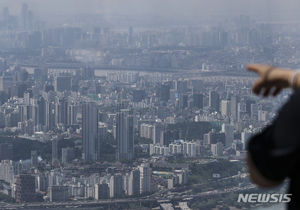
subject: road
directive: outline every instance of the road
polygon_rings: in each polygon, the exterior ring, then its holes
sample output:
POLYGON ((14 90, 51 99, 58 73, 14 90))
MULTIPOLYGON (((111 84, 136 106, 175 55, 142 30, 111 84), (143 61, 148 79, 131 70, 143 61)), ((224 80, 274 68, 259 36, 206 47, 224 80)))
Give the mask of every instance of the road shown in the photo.
MULTIPOLYGON (((62 208, 66 209, 71 208, 78 208, 78 209, 82 208, 86 209, 88 208, 105 206, 115 204, 130 204, 138 202, 158 202, 163 199, 160 197, 151 198, 143 197, 145 198, 129 199, 113 199, 97 201, 75 202, 63 202, 43 203, 21 204, 1 204, 0 207, 2 209, 37 209, 35 210, 42 209, 53 209, 62 208)), ((195 198, 209 196, 225 194, 247 190, 256 188, 255 184, 250 186, 242 187, 241 188, 237 187, 235 187, 221 191, 216 190, 200 193, 190 196, 185 197, 179 196, 171 198, 169 198, 166 202, 186 200, 191 200, 195 198)))
MULTIPOLYGON (((219 195, 223 194, 227 194, 235 192, 242 192, 242 191, 256 188, 255 184, 243 187, 235 187, 223 190, 217 190, 199 193, 193 195, 185 196, 178 196, 170 198, 165 198, 162 195, 166 194, 168 190, 163 190, 150 196, 140 197, 141 198, 123 199, 111 199, 95 201, 73 201, 63 202, 43 203, 21 204, 0 204, 0 209, 48 209, 48 210, 60 208, 69 209, 75 208, 78 209, 86 209, 98 207, 106 207, 103 209, 107 209, 107 206, 115 204, 128 204, 137 203, 144 202, 142 203, 155 202, 159 202, 163 200, 167 202, 177 201, 190 200, 200 197, 219 195)), ((231 177, 227 177, 226 180, 231 177)))

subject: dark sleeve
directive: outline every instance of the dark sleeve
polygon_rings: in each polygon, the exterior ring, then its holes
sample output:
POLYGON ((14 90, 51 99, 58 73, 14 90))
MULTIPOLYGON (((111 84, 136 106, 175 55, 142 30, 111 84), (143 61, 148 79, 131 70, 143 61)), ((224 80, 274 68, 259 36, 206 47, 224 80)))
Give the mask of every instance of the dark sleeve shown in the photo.
POLYGON ((282 108, 279 112, 278 117, 274 120, 273 124, 269 126, 260 133, 256 135, 249 141, 248 150, 255 166, 264 177, 272 181, 281 181, 290 175, 295 162, 299 159, 300 147, 300 89, 294 93, 286 104, 282 108))

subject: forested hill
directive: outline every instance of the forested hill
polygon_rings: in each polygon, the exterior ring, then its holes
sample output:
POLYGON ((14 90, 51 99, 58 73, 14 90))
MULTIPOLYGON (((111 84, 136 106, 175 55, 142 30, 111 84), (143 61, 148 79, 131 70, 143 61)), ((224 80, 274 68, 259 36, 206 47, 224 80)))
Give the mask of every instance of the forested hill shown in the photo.
MULTIPOLYGON (((41 156, 43 160, 44 159, 51 160, 52 156, 52 142, 50 141, 44 143, 23 138, 15 138, 10 136, 0 135, 0 144, 3 143, 8 143, 13 145, 13 160, 17 161, 23 159, 21 160, 30 159, 31 157, 31 151, 33 150, 37 150, 39 156, 41 156)), ((62 148, 69 147, 74 148, 75 144, 73 139, 62 139, 58 141, 58 157, 60 158, 61 154, 61 150, 62 148)), ((75 148, 75 157, 77 156, 81 157, 81 152, 79 149, 75 148)))
POLYGON ((168 125, 167 130, 181 129, 182 131, 182 139, 185 139, 187 131, 188 129, 187 140, 198 139, 203 140, 203 136, 206 132, 207 133, 213 129, 217 129, 217 128, 213 126, 208 122, 185 122, 181 123, 171 124, 168 125))

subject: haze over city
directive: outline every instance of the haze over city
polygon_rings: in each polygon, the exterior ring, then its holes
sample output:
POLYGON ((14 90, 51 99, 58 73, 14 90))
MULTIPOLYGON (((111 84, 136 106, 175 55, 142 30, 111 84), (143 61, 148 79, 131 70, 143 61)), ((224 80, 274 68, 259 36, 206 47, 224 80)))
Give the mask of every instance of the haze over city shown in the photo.
MULTIPOLYGON (((258 18, 275 20, 277 21, 281 19, 294 20, 300 19, 298 9, 300 5, 299 1, 295 0, 285 0, 287 1, 275 0, 272 1, 268 0, 264 1, 256 0, 242 0, 244 1, 236 0, 191 0, 187 1, 179 0, 165 0, 161 1, 157 0, 150 1, 146 0, 128 0, 124 1, 120 0, 89 0, 85 1, 79 0, 45 0, 41 1, 37 0, 30 0, 25 2, 27 2, 40 18, 45 18, 45 16, 53 15, 98 14, 115 14, 138 15, 156 14, 159 15, 190 15, 199 16, 206 15, 216 16, 229 15, 238 15, 242 14, 247 15, 252 15, 258 18)), ((0 7, 9 6, 12 14, 16 15, 20 13, 21 5, 26 1, 14 1, 4 0, 0 2, 0 7)))
POLYGON ((248 63, 261 63, 299 70, 300 44, 300 2, 296 0, 281 1, 237 0, 87 0, 42 0, 13 1, 1 0, 0 5, 0 204, 0 209, 42 209, 49 208, 72 209, 191 209, 245 209, 262 208, 273 203, 236 202, 240 194, 259 193, 286 193, 287 182, 273 190, 260 190, 250 181, 246 163, 247 145, 251 138, 269 125, 277 116, 277 112, 288 99, 292 91, 284 90, 276 97, 263 98, 253 94, 251 88, 258 76, 245 70, 248 63))

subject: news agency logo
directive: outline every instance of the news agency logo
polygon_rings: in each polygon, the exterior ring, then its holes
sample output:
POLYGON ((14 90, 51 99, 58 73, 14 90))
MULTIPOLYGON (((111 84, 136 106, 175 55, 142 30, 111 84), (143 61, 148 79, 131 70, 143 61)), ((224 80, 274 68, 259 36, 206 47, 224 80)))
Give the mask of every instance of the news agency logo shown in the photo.
POLYGON ((265 203, 272 202, 276 203, 278 202, 283 203, 287 203, 291 201, 291 198, 292 194, 239 194, 237 202, 242 202, 257 203, 255 202, 265 203))

